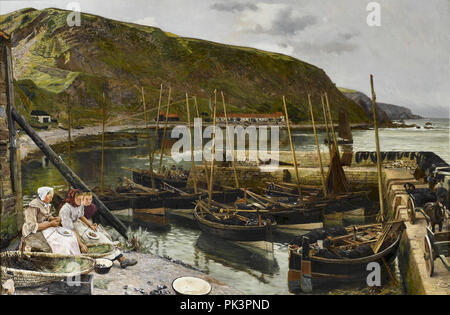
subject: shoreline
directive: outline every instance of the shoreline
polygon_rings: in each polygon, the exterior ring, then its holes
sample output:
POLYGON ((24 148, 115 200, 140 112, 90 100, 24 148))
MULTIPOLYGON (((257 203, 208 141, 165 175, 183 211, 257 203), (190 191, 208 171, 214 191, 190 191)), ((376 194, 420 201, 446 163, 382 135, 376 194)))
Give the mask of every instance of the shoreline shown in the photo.
MULTIPOLYGON (((50 146, 67 142, 68 135, 68 131, 60 128, 51 128, 53 129, 36 131, 41 138, 50 146)), ((20 160, 24 160, 31 154, 40 150, 26 133, 22 132, 17 136, 17 147, 20 148, 20 160)), ((80 137, 101 135, 102 131, 102 124, 82 128, 80 129, 71 129, 71 137, 72 141, 80 137)), ((143 129, 148 128, 152 129, 156 128, 156 123, 149 123, 147 126, 143 123, 139 124, 128 124, 108 126, 105 131, 106 133, 117 132, 129 129, 143 129)), ((373 123, 351 123, 351 129, 354 130, 368 129, 373 128, 373 123)), ((312 130, 312 124, 295 124, 291 125, 291 130, 312 130)), ((186 124, 186 122, 180 121, 175 122, 170 122, 167 124, 167 128, 172 128, 181 124, 186 124)), ((316 130, 326 130, 325 124, 316 124, 316 130)), ((396 125, 398 126, 389 126, 385 128, 406 128, 411 126, 396 125)), ((211 126, 212 122, 202 122, 202 127, 211 126)), ((217 123, 217 126, 221 128, 225 128, 225 123, 217 123)), ((255 126, 272 126, 269 124, 255 124, 255 126)), ((286 127, 283 123, 282 125, 274 125, 279 127, 282 129, 286 129, 286 127)), ((230 124, 230 126, 242 126, 242 124, 230 124)), ((163 128, 164 124, 160 122, 160 130, 163 128)), ((334 122, 334 128, 338 128, 338 124, 334 122)), ((244 127, 249 126, 244 124, 244 127)))

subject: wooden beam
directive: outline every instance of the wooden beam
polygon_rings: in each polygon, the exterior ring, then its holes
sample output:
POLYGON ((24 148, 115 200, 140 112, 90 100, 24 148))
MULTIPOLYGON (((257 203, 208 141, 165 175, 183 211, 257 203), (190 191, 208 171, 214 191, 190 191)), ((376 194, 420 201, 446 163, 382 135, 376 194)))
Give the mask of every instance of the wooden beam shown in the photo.
POLYGON ((322 93, 321 96, 321 100, 323 112, 325 126, 326 128, 326 132, 328 144, 328 148, 330 157, 330 162, 332 157, 331 154, 332 150, 331 149, 331 141, 329 131, 328 121, 326 113, 325 103, 324 102, 324 97, 322 93))
POLYGON ((215 145, 216 125, 216 108, 217 92, 218 91, 214 90, 214 94, 213 123, 213 136, 212 140, 211 157, 211 165, 210 180, 208 204, 208 208, 211 204, 213 187, 214 183, 214 171, 215 151, 215 145))
POLYGON ((319 160, 319 164, 321 173, 321 176, 322 186, 325 200, 327 197, 327 191, 325 182, 325 178, 322 161, 320 149, 320 146, 318 140, 315 123, 312 105, 310 94, 308 94, 308 99, 310 110, 311 117, 313 128, 314 135, 316 144, 317 152, 319 160))
POLYGON ((370 80, 372 96, 372 107, 374 123, 375 137, 376 144, 377 162, 378 187, 379 192, 380 212, 378 218, 382 223, 384 220, 384 206, 383 197, 382 178, 381 159, 379 139, 377 121, 376 106, 376 95, 374 90, 373 79, 373 75, 370 75, 370 80))
POLYGON ((229 127, 228 123, 226 106, 223 92, 221 90, 222 101, 223 103, 224 115, 226 123, 226 131, 228 142, 232 144, 231 152, 232 156, 232 164, 234 175, 235 180, 235 184, 236 188, 240 188, 239 184, 235 162, 234 145, 234 133, 233 136, 233 141, 231 142, 230 134, 229 131, 229 127))
MULTIPOLYGON (((169 87, 168 102, 168 103, 166 111, 165 123, 163 131, 163 136, 161 146, 160 161, 159 159, 158 173, 161 173, 162 166, 162 162, 165 145, 166 131, 167 130, 168 116, 170 108, 171 92, 171 87, 169 87)), ((157 137, 159 136, 157 135, 156 135, 157 137)))
MULTIPOLYGON (((5 45, 6 71, 6 78, 7 88, 6 90, 7 102, 6 106, 7 120, 9 132, 9 150, 10 174, 12 189, 13 192, 17 192, 17 180, 16 155, 16 128, 13 119, 12 111, 14 110, 14 88, 13 75, 12 56, 10 48, 8 45, 5 45)), ((19 196, 20 199, 23 196, 19 196)))
POLYGON ((195 161, 194 156, 193 139, 191 129, 190 113, 190 109, 188 97, 188 93, 186 93, 186 99, 187 119, 188 123, 189 137, 191 153, 191 172, 193 173, 194 191, 196 195, 198 193, 197 180, 197 174, 195 161))
MULTIPOLYGON (((209 191, 210 184, 209 181, 208 168, 206 160, 203 157, 203 138, 202 136, 200 137, 201 141, 201 148, 202 160, 204 165, 205 171, 205 175, 208 191, 209 191)), ((194 95, 194 103, 196 111, 197 117, 198 118, 200 119, 201 118, 199 112, 197 101, 196 97, 194 95)))
POLYGON ((105 124, 106 120, 105 107, 105 95, 103 91, 102 111, 102 127, 101 146, 101 165, 100 184, 100 190, 103 195, 104 189, 104 152, 105 132, 105 124))
POLYGON ((288 113, 285 98, 285 96, 283 96, 283 102, 285 113, 288 132, 290 143, 291 150, 294 167, 296 175, 296 180, 298 188, 298 192, 300 200, 302 200, 302 196, 300 182, 296 157, 290 128, 290 125, 288 113))
MULTIPOLYGON (((156 121, 155 132, 155 138, 154 143, 153 150, 151 154, 151 164, 152 170, 151 175, 154 173, 153 168, 154 157, 156 149, 158 137, 158 131, 160 116, 161 105, 162 97, 163 84, 161 82, 160 91, 158 106, 156 121)), ((155 189, 155 185, 153 175, 152 178, 152 188, 155 189)))
MULTIPOLYGON (((50 147, 33 129, 24 118, 23 116, 18 113, 15 109, 12 109, 12 114, 13 118, 21 127, 57 169, 66 180, 75 188, 92 192, 90 188, 78 177, 50 147)), ((118 231, 123 237, 127 239, 126 228, 124 224, 112 214, 109 210, 97 196, 94 192, 93 197, 95 203, 98 207, 98 211, 103 218, 110 223, 112 227, 118 231)))

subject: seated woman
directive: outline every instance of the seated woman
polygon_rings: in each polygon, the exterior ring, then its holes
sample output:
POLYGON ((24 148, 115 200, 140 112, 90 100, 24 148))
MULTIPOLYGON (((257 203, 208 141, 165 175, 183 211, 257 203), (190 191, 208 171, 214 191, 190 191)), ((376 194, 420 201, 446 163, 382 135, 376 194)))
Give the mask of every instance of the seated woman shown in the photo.
POLYGON ((22 229, 22 239, 21 248, 25 251, 39 251, 50 252, 69 255, 81 255, 80 248, 74 233, 67 236, 59 233, 56 228, 60 226, 61 221, 59 217, 53 217, 51 213, 51 202, 53 198, 53 188, 49 187, 41 187, 37 190, 38 198, 32 200, 24 210, 24 223, 22 229))
MULTIPOLYGON (((81 245, 82 251, 89 246, 104 244, 109 244, 113 245, 111 238, 104 230, 93 224, 85 217, 85 205, 89 208, 91 208, 92 194, 90 194, 90 200, 86 205, 84 202, 84 196, 82 192, 76 189, 74 189, 69 192, 67 199, 64 201, 59 213, 62 226, 74 231, 81 245), (89 238, 88 233, 94 231, 95 231, 98 239, 89 238)), ((116 249, 113 254, 105 258, 119 261, 122 268, 134 265, 137 263, 134 259, 127 259, 121 254, 120 250, 116 249)))

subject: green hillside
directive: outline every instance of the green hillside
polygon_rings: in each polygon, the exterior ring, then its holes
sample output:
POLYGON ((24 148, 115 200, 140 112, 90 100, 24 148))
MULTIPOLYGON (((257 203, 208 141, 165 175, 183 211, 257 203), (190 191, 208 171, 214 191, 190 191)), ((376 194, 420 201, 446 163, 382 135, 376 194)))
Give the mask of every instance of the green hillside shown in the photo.
MULTIPOLYGON (((14 62, 14 72, 17 90, 16 101, 22 111, 28 112, 32 109, 46 110, 64 123, 67 95, 70 95, 78 122, 83 124, 98 121, 103 90, 106 96, 108 112, 114 116, 141 110, 140 87, 143 85, 148 106, 155 107, 158 102, 160 84, 171 87, 175 110, 184 118, 185 106, 182 102, 186 92, 197 96, 201 111, 209 112, 208 104, 210 96, 215 89, 224 91, 230 112, 267 112, 282 111, 281 95, 286 95, 291 119, 297 122, 310 121, 307 103, 307 93, 311 93, 317 117, 322 117, 320 98, 320 92, 327 91, 331 102, 333 115, 336 120, 339 107, 346 108, 353 123, 370 120, 362 108, 341 93, 322 69, 288 56, 245 47, 238 47, 202 40, 180 37, 157 28, 116 21, 89 14, 82 14, 81 26, 69 27, 66 22, 68 11, 53 9, 38 10, 24 9, 0 17, 0 29, 12 35, 14 62)), ((165 89, 163 103, 167 102, 167 89, 165 89)))

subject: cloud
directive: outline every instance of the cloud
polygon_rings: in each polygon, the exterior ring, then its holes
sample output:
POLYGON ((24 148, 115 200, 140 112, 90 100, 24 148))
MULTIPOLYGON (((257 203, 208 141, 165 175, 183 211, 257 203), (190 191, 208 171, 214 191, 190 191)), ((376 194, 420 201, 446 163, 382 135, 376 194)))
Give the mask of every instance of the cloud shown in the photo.
POLYGON ((309 27, 318 23, 318 18, 312 15, 307 15, 299 16, 293 14, 293 8, 284 6, 280 7, 279 5, 261 5, 259 12, 249 12, 240 16, 241 27, 240 31, 251 33, 264 34, 279 36, 288 36, 295 35, 299 32, 304 30, 309 27))
POLYGON ((244 3, 234 2, 230 1, 232 2, 216 3, 212 4, 210 8, 218 11, 237 12, 241 12, 247 10, 255 11, 258 10, 258 6, 254 4, 250 3, 244 3))
POLYGON ((295 52, 311 54, 340 54, 356 50, 358 46, 356 44, 348 43, 336 40, 332 40, 324 43, 301 43, 297 44, 295 48, 295 52))
POLYGON ((280 11, 275 19, 272 24, 272 28, 268 32, 269 34, 278 35, 295 35, 299 31, 301 31, 305 29, 309 26, 316 24, 318 19, 314 16, 308 15, 297 17, 293 16, 292 9, 288 8, 287 9, 280 11))
POLYGON ((154 27, 158 26, 158 22, 157 22, 156 18, 152 17, 153 16, 148 16, 134 21, 134 23, 144 25, 150 26, 154 26, 154 27))

